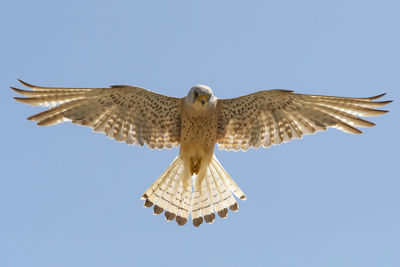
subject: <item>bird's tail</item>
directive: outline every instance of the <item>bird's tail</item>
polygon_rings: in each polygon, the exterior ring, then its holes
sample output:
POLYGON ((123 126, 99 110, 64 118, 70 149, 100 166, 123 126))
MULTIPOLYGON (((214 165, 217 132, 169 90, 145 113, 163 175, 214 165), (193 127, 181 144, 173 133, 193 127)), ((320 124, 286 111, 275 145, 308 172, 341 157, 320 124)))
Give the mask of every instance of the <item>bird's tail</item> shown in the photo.
POLYGON ((243 200, 247 198, 214 156, 206 170, 203 174, 199 173, 193 180, 191 176, 190 171, 185 169, 183 160, 178 156, 166 170, 144 194, 141 199, 145 200, 144 207, 150 207, 154 206, 154 214, 161 214, 164 210, 167 221, 175 219, 179 225, 183 225, 187 222, 190 212, 195 227, 200 226, 204 219, 207 223, 212 223, 215 218, 214 210, 222 218, 226 218, 228 211, 228 207, 232 211, 238 211, 238 205, 232 193, 237 197, 243 200))
POLYGON ((191 186, 187 186, 185 181, 189 178, 187 173, 184 169, 184 163, 179 155, 170 165, 166 170, 143 195, 141 199, 145 200, 144 207, 152 207, 154 204, 154 214, 161 214, 165 209, 165 216, 168 221, 176 218, 177 223, 180 225, 184 225, 187 221, 190 211, 192 190, 191 186))

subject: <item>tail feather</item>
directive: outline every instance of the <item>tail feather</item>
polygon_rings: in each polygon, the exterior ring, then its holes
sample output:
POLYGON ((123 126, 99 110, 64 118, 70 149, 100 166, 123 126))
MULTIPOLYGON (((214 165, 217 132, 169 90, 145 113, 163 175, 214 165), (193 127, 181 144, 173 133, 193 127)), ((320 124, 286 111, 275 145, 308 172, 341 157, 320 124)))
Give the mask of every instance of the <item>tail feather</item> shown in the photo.
POLYGON ((180 205, 184 194, 182 185, 181 185, 180 181, 178 181, 177 190, 172 198, 171 206, 169 210, 173 215, 176 219, 179 216, 180 212, 180 205))
POLYGON ((217 214, 221 217, 226 217, 227 213, 224 211, 225 207, 225 204, 219 188, 217 183, 216 183, 211 175, 210 170, 207 171, 206 180, 208 185, 211 190, 211 198, 213 207, 217 214))
POLYGON ((172 186, 171 186, 173 182, 179 180, 181 171, 182 169, 182 165, 177 164, 172 168, 171 168, 169 173, 166 174, 166 177, 170 172, 170 177, 166 178, 165 183, 161 184, 157 190, 155 191, 154 196, 157 198, 154 207, 154 214, 159 214, 163 212, 168 206, 170 202, 170 197, 168 197, 168 192, 171 187, 172 189, 172 186))
POLYGON ((226 171, 222 166, 216 157, 214 156, 212 161, 210 162, 217 171, 219 176, 223 178, 227 183, 228 184, 230 189, 236 197, 240 198, 241 200, 245 200, 246 198, 245 194, 242 191, 229 175, 226 171))
POLYGON ((176 218, 176 222, 181 226, 185 225, 188 219, 190 213, 190 209, 192 190, 191 185, 190 187, 186 187, 186 188, 181 196, 181 199, 178 210, 178 214, 176 218))
POLYGON ((230 188, 225 180, 226 179, 221 178, 217 171, 211 163, 210 169, 211 173, 211 174, 214 180, 214 182, 217 186, 218 192, 219 190, 220 197, 224 204, 224 207, 227 208, 231 209, 233 211, 237 211, 238 209, 238 205, 231 192, 230 188))
POLYGON ((154 193, 156 189, 160 186, 162 178, 164 178, 168 172, 169 172, 171 168, 176 167, 174 166, 178 163, 177 160, 178 156, 161 175, 145 192, 140 199, 143 200, 147 199, 154 193))
POLYGON ((150 207, 161 197, 163 196, 163 193, 165 185, 166 180, 172 179, 171 175, 178 166, 179 168, 182 164, 178 158, 178 156, 161 176, 156 180, 150 188, 148 188, 141 198, 142 200, 146 198, 146 202, 151 202, 152 205, 150 207))
POLYGON ((201 213, 206 223, 212 223, 215 218, 215 215, 213 211, 213 207, 211 201, 212 200, 211 196, 211 192, 207 182, 206 179, 203 179, 200 189, 201 210, 201 213))
POLYGON ((238 211, 238 205, 232 193, 240 199, 245 199, 245 195, 234 182, 214 156, 207 169, 192 180, 189 171, 186 170, 182 159, 178 156, 167 169, 153 184, 143 195, 141 199, 145 200, 145 207, 150 207, 154 205, 154 214, 159 214, 165 211, 165 216, 167 220, 174 220, 180 225, 185 225, 190 214, 194 225, 198 228, 204 221, 207 223, 212 223, 216 217, 214 211, 221 217, 226 218, 228 211, 228 207, 232 211, 238 211))
POLYGON ((168 196, 168 205, 166 209, 165 216, 167 221, 174 220, 176 217, 178 211, 178 207, 176 203, 177 199, 180 195, 180 193, 178 193, 179 187, 179 185, 181 181, 181 175, 183 167, 181 167, 173 182, 169 187, 167 192, 168 196))
POLYGON ((194 226, 198 227, 199 226, 202 224, 203 220, 203 218, 201 214, 201 206, 200 193, 198 189, 194 188, 192 197, 191 208, 191 215, 194 226))

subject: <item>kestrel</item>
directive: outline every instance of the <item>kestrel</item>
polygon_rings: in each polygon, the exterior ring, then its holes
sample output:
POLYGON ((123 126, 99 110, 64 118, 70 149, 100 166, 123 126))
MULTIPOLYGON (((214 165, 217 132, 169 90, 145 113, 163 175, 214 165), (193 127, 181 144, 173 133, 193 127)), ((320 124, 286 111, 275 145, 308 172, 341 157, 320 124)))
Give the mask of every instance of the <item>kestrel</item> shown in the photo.
POLYGON ((348 133, 358 134, 363 133, 355 127, 370 127, 376 124, 360 118, 384 114, 388 111, 375 109, 393 101, 374 101, 385 94, 364 98, 356 98, 298 94, 290 90, 266 90, 231 99, 219 99, 214 96, 210 87, 198 84, 191 88, 187 96, 180 98, 171 97, 152 92, 142 88, 126 85, 117 85, 106 88, 64 88, 40 87, 19 81, 34 91, 11 88, 27 98, 14 98, 23 103, 31 105, 49 106, 49 109, 28 118, 44 126, 51 125, 66 121, 90 127, 97 132, 102 132, 118 141, 158 149, 180 146, 179 154, 166 170, 142 196, 145 208, 154 206, 154 214, 160 214, 165 211, 166 220, 175 220, 180 225, 185 225, 190 213, 194 226, 199 227, 203 222, 212 223, 215 218, 215 212, 222 218, 227 216, 228 210, 237 211, 238 205, 232 193, 238 198, 245 200, 246 196, 228 174, 214 155, 215 143, 219 149, 245 151, 251 148, 268 147, 333 127, 348 133))

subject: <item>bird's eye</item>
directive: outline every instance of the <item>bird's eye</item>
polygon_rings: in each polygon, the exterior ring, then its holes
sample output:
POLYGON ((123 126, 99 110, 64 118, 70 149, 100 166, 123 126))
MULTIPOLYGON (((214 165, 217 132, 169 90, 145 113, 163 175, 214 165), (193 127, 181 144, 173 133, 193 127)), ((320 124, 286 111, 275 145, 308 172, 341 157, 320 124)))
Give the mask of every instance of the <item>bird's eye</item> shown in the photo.
POLYGON ((198 92, 194 92, 194 94, 195 100, 198 96, 198 92))

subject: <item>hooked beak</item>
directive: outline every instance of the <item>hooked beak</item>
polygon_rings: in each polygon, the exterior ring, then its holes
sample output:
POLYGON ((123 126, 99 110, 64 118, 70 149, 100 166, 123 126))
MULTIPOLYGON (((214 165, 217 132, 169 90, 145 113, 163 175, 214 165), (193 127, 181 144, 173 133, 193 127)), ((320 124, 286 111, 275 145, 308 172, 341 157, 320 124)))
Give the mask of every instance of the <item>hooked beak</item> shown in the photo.
POLYGON ((198 99, 201 103, 204 107, 204 105, 205 103, 207 99, 206 100, 206 96, 199 96, 198 99))

